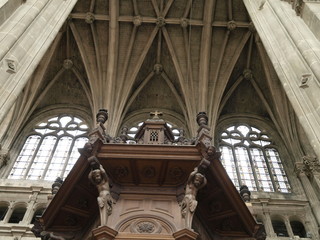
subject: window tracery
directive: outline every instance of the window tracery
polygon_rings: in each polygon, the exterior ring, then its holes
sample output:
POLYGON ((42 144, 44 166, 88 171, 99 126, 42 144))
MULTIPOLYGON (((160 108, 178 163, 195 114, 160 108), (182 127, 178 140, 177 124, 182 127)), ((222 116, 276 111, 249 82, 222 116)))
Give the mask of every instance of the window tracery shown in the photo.
POLYGON ((222 154, 221 160, 229 176, 238 189, 241 185, 247 185, 250 190, 253 191, 280 192, 287 193, 292 192, 277 149, 272 140, 271 137, 257 128, 244 124, 240 124, 230 126, 223 130, 220 136, 220 150, 222 154))
POLYGON ((9 175, 9 179, 30 179, 35 180, 40 179, 49 180, 53 180, 58 177, 65 178, 68 174, 75 163, 79 156, 78 149, 84 146, 88 139, 86 136, 88 129, 87 124, 82 120, 80 118, 69 115, 61 115, 52 117, 47 120, 36 125, 33 130, 29 135, 24 144, 9 175))

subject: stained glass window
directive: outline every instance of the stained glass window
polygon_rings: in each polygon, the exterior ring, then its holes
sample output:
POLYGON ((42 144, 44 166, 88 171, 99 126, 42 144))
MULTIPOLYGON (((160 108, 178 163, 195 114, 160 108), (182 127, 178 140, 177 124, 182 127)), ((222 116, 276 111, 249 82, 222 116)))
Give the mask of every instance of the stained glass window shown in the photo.
POLYGON ((284 169, 278 152, 272 140, 268 135, 257 128, 243 124, 230 126, 221 132, 220 140, 221 161, 234 185, 239 189, 241 185, 247 185, 250 190, 253 191, 280 192, 287 193, 291 192, 290 186, 284 169))
POLYGON ((24 144, 10 173, 8 178, 15 179, 28 179, 35 180, 39 179, 54 180, 58 177, 65 178, 68 174, 75 163, 79 156, 78 148, 82 148, 87 141, 88 140, 86 136, 88 128, 87 124, 84 121, 77 117, 67 115, 62 115, 50 118, 46 121, 40 123, 35 126, 32 133, 28 137, 24 144))

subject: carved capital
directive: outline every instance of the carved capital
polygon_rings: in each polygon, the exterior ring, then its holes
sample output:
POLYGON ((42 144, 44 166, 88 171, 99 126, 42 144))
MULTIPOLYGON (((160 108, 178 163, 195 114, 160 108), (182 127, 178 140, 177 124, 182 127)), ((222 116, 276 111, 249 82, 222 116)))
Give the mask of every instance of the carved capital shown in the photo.
POLYGON ((308 156, 304 156, 303 158, 303 162, 305 167, 308 171, 309 172, 314 174, 315 173, 320 173, 320 164, 319 160, 315 157, 308 156))
POLYGON ((294 170, 298 177, 299 176, 303 174, 307 175, 308 177, 310 173, 306 168, 304 164, 305 163, 299 162, 295 164, 295 168, 294 170))

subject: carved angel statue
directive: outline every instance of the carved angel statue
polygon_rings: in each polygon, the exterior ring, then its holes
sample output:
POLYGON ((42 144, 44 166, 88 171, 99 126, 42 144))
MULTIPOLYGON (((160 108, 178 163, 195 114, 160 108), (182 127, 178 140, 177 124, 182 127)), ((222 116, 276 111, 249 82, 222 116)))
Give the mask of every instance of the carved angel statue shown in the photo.
POLYGON ((195 168, 193 172, 190 175, 187 182, 185 193, 185 195, 183 199, 180 204, 181 208, 182 216, 185 220, 185 228, 187 228, 191 229, 191 227, 193 216, 197 206, 197 202, 196 197, 198 190, 202 188, 206 185, 207 181, 204 175, 199 172, 198 173, 198 168, 195 168))
POLYGON ((114 201, 110 193, 109 181, 106 172, 101 164, 99 164, 99 168, 91 170, 88 177, 91 182, 97 187, 99 194, 97 198, 98 203, 100 212, 101 226, 106 226, 108 217, 112 212, 112 206, 114 202, 114 201))

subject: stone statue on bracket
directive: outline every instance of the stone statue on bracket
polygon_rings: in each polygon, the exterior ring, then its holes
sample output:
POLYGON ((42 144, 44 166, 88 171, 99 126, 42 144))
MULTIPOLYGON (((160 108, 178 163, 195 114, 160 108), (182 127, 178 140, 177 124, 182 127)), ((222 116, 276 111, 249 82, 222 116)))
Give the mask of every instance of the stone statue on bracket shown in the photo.
POLYGON ((187 182, 185 193, 185 195, 183 199, 180 204, 181 208, 182 217, 184 220, 184 227, 190 229, 191 229, 192 220, 197 206, 198 201, 197 203, 196 197, 198 190, 202 188, 206 185, 207 181, 206 177, 198 171, 198 168, 195 168, 193 172, 190 175, 187 182))
POLYGON ((112 212, 112 208, 114 201, 110 193, 109 180, 105 170, 102 165, 98 162, 97 158, 93 156, 88 159, 89 162, 91 166, 91 170, 88 176, 89 180, 97 187, 99 194, 97 198, 98 204, 99 206, 101 226, 106 226, 108 218, 108 217, 112 212))

